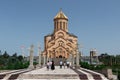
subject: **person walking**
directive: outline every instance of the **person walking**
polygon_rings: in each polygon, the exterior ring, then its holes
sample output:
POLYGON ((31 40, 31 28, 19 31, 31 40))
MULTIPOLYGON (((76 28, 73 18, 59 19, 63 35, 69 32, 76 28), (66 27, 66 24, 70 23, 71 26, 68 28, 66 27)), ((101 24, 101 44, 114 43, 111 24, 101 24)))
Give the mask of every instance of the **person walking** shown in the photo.
POLYGON ((54 70, 55 68, 54 60, 53 62, 52 60, 51 70, 54 70))
POLYGON ((49 70, 51 68, 52 62, 51 60, 49 63, 49 70))
POLYGON ((49 64, 49 60, 46 65, 47 69, 48 70, 49 70, 50 62, 49 64))
POLYGON ((67 60, 67 68, 69 68, 69 62, 67 60))
POLYGON ((64 70, 66 65, 66 64, 65 60, 64 62, 63 66, 64 64, 64 70))
POLYGON ((63 62, 61 60, 60 63, 60 69, 62 69, 63 62))

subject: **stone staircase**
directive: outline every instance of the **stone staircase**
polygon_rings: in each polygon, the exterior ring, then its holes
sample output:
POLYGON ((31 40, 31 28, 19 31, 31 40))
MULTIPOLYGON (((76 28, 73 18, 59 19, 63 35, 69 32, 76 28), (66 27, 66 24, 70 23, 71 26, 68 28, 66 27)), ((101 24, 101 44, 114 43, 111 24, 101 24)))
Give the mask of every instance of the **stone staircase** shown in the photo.
POLYGON ((5 72, 0 73, 0 80, 5 79, 3 80, 7 80, 10 76, 11 74, 17 72, 22 71, 20 70, 15 70, 11 71, 5 72))
POLYGON ((0 77, 0 79, 2 79, 7 75, 5 74, 1 74, 0 77))
POLYGON ((26 73, 22 74, 17 78, 19 79, 23 79, 21 80, 25 79, 29 79, 36 80, 34 79, 45 80, 43 79, 48 80, 54 80, 52 79, 57 80, 63 80, 61 79, 70 80, 79 80, 79 78, 78 74, 74 72, 74 71, 69 68, 69 70, 66 66, 65 70, 63 67, 61 70, 59 66, 55 66, 55 70, 47 70, 46 67, 45 67, 41 69, 37 69, 33 71, 26 73))

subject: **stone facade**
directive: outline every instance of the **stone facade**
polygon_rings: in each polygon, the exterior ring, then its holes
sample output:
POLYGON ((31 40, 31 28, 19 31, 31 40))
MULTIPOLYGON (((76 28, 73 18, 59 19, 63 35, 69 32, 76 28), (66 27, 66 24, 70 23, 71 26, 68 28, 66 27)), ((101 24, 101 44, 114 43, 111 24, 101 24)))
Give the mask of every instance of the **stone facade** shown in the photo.
POLYGON ((60 10, 56 16, 54 18, 54 29, 53 33, 46 36, 44 38, 45 47, 44 48, 43 57, 46 58, 45 61, 55 58, 59 58, 57 59, 62 58, 66 59, 70 58, 70 54, 71 56, 72 54, 75 59, 77 52, 77 43, 78 45, 77 40, 78 42, 77 38, 78 37, 74 35, 69 33, 68 30, 68 19, 66 15, 60 10))

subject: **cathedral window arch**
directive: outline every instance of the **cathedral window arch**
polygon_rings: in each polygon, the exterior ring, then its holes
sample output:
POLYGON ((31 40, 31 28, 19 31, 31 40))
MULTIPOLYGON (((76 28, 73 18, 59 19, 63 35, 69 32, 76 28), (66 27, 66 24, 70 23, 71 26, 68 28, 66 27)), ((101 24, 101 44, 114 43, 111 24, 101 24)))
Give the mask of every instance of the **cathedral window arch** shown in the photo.
POLYGON ((71 39, 67 39, 71 42, 73 42, 73 40, 71 39))
POLYGON ((61 32, 59 32, 58 35, 58 37, 64 37, 64 34, 61 32))
POLYGON ((65 27, 65 22, 63 22, 63 26, 65 27))
POLYGON ((59 48, 59 52, 62 53, 62 48, 59 48))
POLYGON ((58 44, 59 42, 59 46, 64 46, 65 45, 63 41, 59 41, 58 44))
POLYGON ((62 22, 60 22, 60 29, 62 29, 62 22))
POLYGON ((67 29, 67 23, 65 21, 66 31, 67 29))
POLYGON ((55 22, 55 25, 57 31, 57 22, 55 22))
POLYGON ((63 28, 65 31, 66 25, 65 27, 65 22, 63 22, 63 28))
POLYGON ((59 26, 59 22, 57 22, 57 26, 56 25, 58 31, 59 28, 58 27, 59 26))

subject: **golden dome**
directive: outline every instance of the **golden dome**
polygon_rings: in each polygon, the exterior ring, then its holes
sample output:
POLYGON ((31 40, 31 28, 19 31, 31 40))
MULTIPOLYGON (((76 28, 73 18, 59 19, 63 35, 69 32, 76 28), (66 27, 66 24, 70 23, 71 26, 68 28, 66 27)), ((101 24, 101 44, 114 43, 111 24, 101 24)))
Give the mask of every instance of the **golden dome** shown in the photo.
POLYGON ((68 21, 68 18, 62 11, 61 9, 54 18, 54 20, 57 19, 67 19, 68 21))

